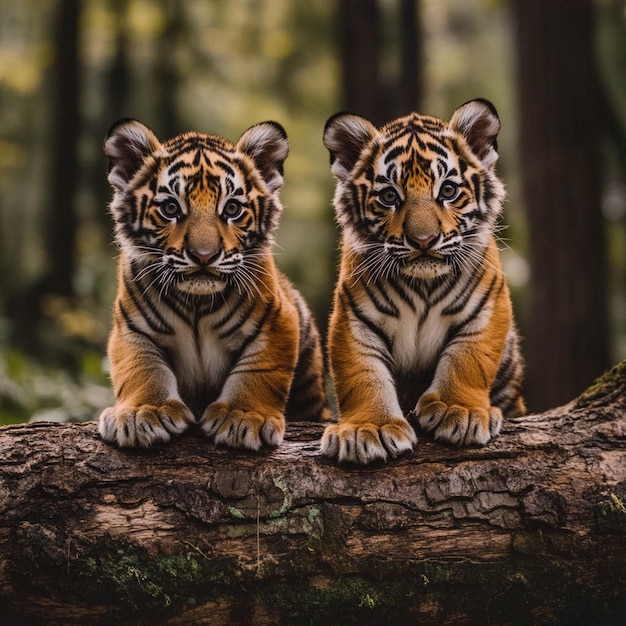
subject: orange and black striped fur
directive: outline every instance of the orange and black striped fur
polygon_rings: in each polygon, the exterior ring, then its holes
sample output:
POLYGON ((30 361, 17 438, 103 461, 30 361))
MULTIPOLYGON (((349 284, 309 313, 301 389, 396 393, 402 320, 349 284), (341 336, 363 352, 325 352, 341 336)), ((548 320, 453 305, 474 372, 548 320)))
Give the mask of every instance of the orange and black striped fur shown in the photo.
POLYGON ((104 146, 109 165, 109 180, 115 192, 110 206, 120 251, 117 294, 108 351, 117 404, 101 413, 98 428, 103 439, 121 446, 147 446, 168 441, 195 422, 218 444, 236 448, 256 449, 281 443, 285 428, 285 414, 300 419, 326 419, 328 414, 323 386, 322 359, 317 330, 301 296, 276 267, 270 248, 282 208, 278 196, 288 144, 283 127, 270 121, 249 128, 235 145, 218 137, 191 132, 161 143, 149 129, 135 120, 121 120, 110 129, 104 146))
POLYGON ((500 431, 503 415, 513 416, 526 410, 520 394, 523 369, 509 295, 494 235, 505 191, 494 171, 500 122, 494 107, 486 100, 474 100, 457 109, 449 122, 414 113, 377 128, 364 118, 340 113, 328 119, 323 137, 337 182, 334 204, 342 232, 341 264, 329 330, 329 359, 339 407, 339 423, 328 426, 322 440, 322 453, 342 461, 364 464, 393 457, 412 449, 417 438, 405 415, 412 414, 419 426, 439 440, 456 445, 484 444, 500 431))

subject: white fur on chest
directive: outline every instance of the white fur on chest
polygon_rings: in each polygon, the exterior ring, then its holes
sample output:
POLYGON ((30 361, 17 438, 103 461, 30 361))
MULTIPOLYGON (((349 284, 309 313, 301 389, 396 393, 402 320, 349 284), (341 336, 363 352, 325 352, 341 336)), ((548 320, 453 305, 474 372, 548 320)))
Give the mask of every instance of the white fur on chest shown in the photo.
POLYGON ((163 336, 162 341, 172 359, 176 377, 182 386, 188 388, 195 388, 201 385, 216 388, 221 387, 228 371, 231 366, 228 347, 226 341, 218 336, 207 318, 200 321, 197 332, 190 326, 178 319, 172 324, 175 334, 163 336))
POLYGON ((475 332, 485 327, 491 317, 492 307, 487 303, 474 318, 469 319, 469 312, 475 309, 483 295, 479 289, 474 292, 463 309, 454 315, 444 314, 444 311, 457 296, 454 291, 435 305, 427 304, 416 295, 411 305, 399 299, 394 301, 400 313, 398 318, 381 314, 371 305, 367 315, 380 326, 391 340, 393 360, 400 372, 424 372, 435 367, 447 345, 453 329, 460 326, 468 331, 475 332))
POLYGON ((400 371, 417 370, 423 371, 429 369, 437 362, 442 350, 451 325, 449 319, 442 316, 440 306, 432 307, 422 320, 425 310, 424 304, 420 302, 415 310, 403 303, 400 308, 401 312, 399 318, 387 318, 384 325, 387 333, 392 337, 392 355, 395 363, 400 371))

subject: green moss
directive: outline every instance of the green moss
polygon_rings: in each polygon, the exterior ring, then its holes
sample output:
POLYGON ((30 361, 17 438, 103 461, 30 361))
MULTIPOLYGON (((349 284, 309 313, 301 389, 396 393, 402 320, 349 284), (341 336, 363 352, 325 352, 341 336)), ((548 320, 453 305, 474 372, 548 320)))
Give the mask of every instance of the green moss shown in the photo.
POLYGON ((236 519, 245 519, 245 515, 238 509, 234 507, 230 506, 229 508, 228 506, 228 511, 231 516, 232 517, 236 519))
POLYGON ((121 609, 163 610, 170 607, 194 605, 207 598, 207 590, 210 595, 232 584, 232 564, 211 561, 193 553, 163 556, 159 559, 145 555, 119 550, 114 554, 108 557, 86 559, 80 577, 87 593, 109 597, 114 594, 121 609))
MULTIPOLYGON (((236 613, 233 623, 242 623, 259 609, 280 624, 360 625, 390 623, 430 623, 461 615, 476 623, 507 623, 514 614, 518 623, 532 622, 534 613, 541 606, 547 621, 570 624, 572 619, 592 619, 595 614, 611 616, 623 606, 622 600, 604 596, 580 578, 580 568, 572 558, 551 552, 549 542, 539 534, 519 534, 514 558, 501 563, 450 561, 391 562, 378 559, 350 559, 338 548, 317 540, 287 554, 273 555, 258 569, 243 570, 233 561, 211 559, 197 550, 178 555, 153 556, 129 545, 108 555, 83 560, 83 572, 73 591, 108 603, 115 596, 115 605, 111 606, 121 624, 133 623, 133 616, 157 620, 179 613, 186 607, 217 601, 232 606, 236 613), (329 568, 325 575, 320 570, 320 559, 311 559, 310 550, 324 552, 322 560, 329 568)), ((625 516, 623 500, 616 496, 607 499, 602 508, 606 515, 625 516)), ((302 518, 318 519, 315 511, 302 509, 302 518)), ((620 574, 609 564, 613 576, 620 574)))
POLYGON ((530 587, 529 581, 524 573, 520 572, 516 572, 508 576, 508 580, 512 583, 519 584, 526 588, 530 587))
POLYGON ((315 506, 311 506, 309 509, 308 514, 308 520, 310 524, 317 524, 319 520, 320 522, 321 511, 319 507, 315 506))
POLYGON ((426 567, 423 575, 426 576, 427 580, 432 584, 445 583, 449 582, 453 574, 453 570, 454 564, 447 565, 446 563, 436 564, 430 564, 426 567))
POLYGON ((397 583, 390 585, 380 581, 375 583, 360 576, 351 576, 322 586, 306 585, 298 586, 283 584, 274 585, 265 595, 264 599, 268 606, 272 607, 281 615, 280 624, 373 624, 388 623, 393 618, 406 613, 406 600, 412 593, 409 586, 397 583))
POLYGON ((596 509, 599 524, 605 529, 620 533, 626 533, 626 506, 623 500, 617 495, 611 492, 608 499, 599 502, 596 509))
POLYGON ((539 530, 534 532, 519 532, 514 534, 512 538, 512 546, 513 550, 520 554, 527 555, 540 555, 546 551, 546 545, 542 534, 539 530))
POLYGON ((626 360, 614 366, 591 384, 579 397, 576 401, 575 408, 583 408, 601 401, 616 390, 626 386, 626 360))
POLYGON ((277 489, 281 491, 283 495, 283 500, 281 504, 277 510, 271 511, 269 516, 272 518, 282 517, 288 509, 290 504, 288 495, 289 489, 287 485, 282 478, 278 477, 273 478, 273 482, 277 489))
POLYGON ((142 565, 136 555, 128 555, 119 550, 116 558, 98 560, 91 558, 87 559, 86 566, 98 579, 99 583, 110 586, 116 595, 125 598, 131 606, 138 606, 143 605, 167 607, 172 604, 171 598, 161 583, 155 582, 156 578, 149 568, 142 565))

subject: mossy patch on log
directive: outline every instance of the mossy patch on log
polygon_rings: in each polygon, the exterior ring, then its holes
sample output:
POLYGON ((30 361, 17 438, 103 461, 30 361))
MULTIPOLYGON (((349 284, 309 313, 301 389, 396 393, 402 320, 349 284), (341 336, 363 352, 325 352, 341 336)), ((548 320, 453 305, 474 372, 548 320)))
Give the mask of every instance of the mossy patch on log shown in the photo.
POLYGON ((614 366, 593 382, 574 402, 574 408, 580 409, 599 404, 605 403, 610 396, 617 392, 622 393, 626 384, 626 359, 614 366))
POLYGON ((597 506, 597 512, 598 522, 604 531, 611 530, 614 532, 626 534, 626 505, 623 499, 614 493, 610 493, 607 499, 601 501, 597 506))

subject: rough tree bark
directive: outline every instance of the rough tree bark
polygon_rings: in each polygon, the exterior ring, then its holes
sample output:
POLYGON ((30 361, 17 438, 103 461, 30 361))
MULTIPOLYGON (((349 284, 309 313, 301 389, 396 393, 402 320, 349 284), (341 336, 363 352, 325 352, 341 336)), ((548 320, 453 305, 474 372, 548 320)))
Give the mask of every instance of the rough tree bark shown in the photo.
POLYGON ((415 623, 426 624, 618 624, 626 614, 626 366, 623 362, 566 407, 507 421, 503 433, 485 448, 454 450, 421 438, 415 454, 376 468, 336 467, 318 455, 319 425, 290 424, 287 441, 278 450, 256 455, 219 450, 193 434, 153 451, 121 451, 101 443, 94 424, 35 424, 0 429, 0 613, 2 624, 271 624, 282 623, 347 624, 415 623))

